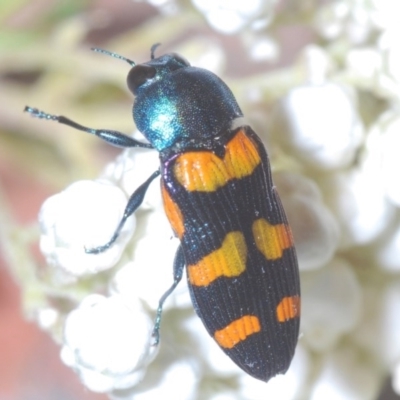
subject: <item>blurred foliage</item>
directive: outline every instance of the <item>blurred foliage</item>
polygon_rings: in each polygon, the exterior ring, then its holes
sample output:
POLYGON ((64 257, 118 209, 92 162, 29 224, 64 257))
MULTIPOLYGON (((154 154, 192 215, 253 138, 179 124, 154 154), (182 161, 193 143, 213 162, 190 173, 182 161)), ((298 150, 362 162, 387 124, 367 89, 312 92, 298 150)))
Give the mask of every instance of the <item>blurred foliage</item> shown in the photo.
MULTIPOLYGON (((132 30, 156 12, 150 6, 126 1, 84 1, 80 0, 56 1, 49 0, 19 1, 3 0, 0 5, 0 143, 0 251, 18 282, 23 286, 25 312, 29 316, 35 307, 45 301, 43 296, 46 291, 37 276, 41 262, 36 262, 31 246, 38 242, 38 230, 36 221, 30 226, 25 222, 34 220, 45 196, 63 188, 74 179, 82 179, 96 176, 104 165, 105 160, 115 155, 115 150, 90 136, 53 122, 35 120, 22 111, 26 105, 39 108, 48 112, 65 115, 89 127, 107 127, 130 133, 134 127, 131 115, 132 97, 127 91, 125 82, 127 66, 114 59, 89 51, 92 46, 108 47, 131 55, 126 46, 120 44, 119 36, 127 43, 132 43, 132 30), (111 37, 114 44, 107 44, 111 37)), ((149 50, 152 38, 135 48, 149 50)))

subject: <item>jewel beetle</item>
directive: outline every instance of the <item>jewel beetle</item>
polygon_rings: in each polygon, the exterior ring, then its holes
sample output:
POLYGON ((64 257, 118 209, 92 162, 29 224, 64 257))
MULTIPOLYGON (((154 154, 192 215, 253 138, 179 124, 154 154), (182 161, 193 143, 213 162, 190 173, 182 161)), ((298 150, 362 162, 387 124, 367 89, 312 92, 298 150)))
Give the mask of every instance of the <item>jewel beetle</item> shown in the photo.
POLYGON ((128 88, 134 95, 133 118, 138 129, 150 143, 144 143, 117 131, 88 128, 65 117, 49 114, 28 106, 24 110, 36 117, 55 121, 97 136, 115 146, 126 148, 130 147, 153 148, 159 152, 160 166, 130 197, 123 218, 109 242, 102 246, 85 250, 89 253, 98 253, 106 250, 115 242, 125 221, 139 207, 150 184, 156 177, 161 176, 161 188, 165 212, 173 230, 180 242, 174 261, 174 282, 168 291, 161 297, 153 333, 157 344, 163 303, 179 282, 186 266, 187 280, 194 308, 209 333, 225 353, 241 368, 250 375, 263 381, 287 371, 293 356, 298 339, 300 315, 300 290, 297 260, 292 235, 280 199, 273 184, 268 156, 261 140, 246 122, 234 96, 225 83, 210 71, 192 66, 181 56, 173 53, 155 57, 156 44, 151 48, 151 60, 140 65, 120 55, 100 49, 93 50, 126 61, 131 67, 127 77, 128 88))

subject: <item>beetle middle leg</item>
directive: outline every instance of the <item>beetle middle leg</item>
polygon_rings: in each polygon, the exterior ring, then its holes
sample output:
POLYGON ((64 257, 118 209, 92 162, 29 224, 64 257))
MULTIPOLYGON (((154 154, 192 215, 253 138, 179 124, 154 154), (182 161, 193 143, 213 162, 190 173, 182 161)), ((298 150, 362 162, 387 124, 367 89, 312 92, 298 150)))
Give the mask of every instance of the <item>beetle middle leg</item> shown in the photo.
POLYGON ((152 336, 154 337, 154 345, 158 345, 160 338, 160 333, 159 333, 162 315, 163 305, 166 300, 172 293, 175 289, 181 280, 182 279, 183 271, 185 265, 185 261, 183 252, 182 245, 179 245, 175 256, 173 270, 174 275, 174 279, 173 283, 170 288, 166 291, 160 299, 155 320, 152 336))
POLYGON ((151 182, 160 175, 160 170, 157 170, 142 184, 137 188, 130 198, 125 209, 123 216, 119 224, 110 240, 106 244, 93 248, 85 249, 85 252, 89 254, 97 254, 106 251, 117 239, 127 219, 136 211, 143 201, 145 195, 151 182))

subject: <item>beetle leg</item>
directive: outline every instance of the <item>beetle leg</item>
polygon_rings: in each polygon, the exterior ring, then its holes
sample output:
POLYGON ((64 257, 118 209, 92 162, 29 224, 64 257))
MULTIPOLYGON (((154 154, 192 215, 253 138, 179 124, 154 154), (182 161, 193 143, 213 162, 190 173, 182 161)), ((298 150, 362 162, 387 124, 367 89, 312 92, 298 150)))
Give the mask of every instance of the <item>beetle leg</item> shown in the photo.
POLYGON ((130 198, 125 209, 123 216, 119 224, 110 240, 106 244, 93 248, 85 249, 85 252, 89 254, 97 254, 103 252, 109 248, 117 239, 126 221, 137 209, 143 201, 146 192, 149 186, 154 179, 160 175, 160 170, 157 170, 142 184, 137 188, 130 198))
POLYGON ((57 122, 71 127, 75 129, 83 131, 96 136, 112 145, 116 147, 127 148, 131 147, 150 148, 154 148, 149 144, 138 141, 131 137, 127 135, 117 131, 112 130, 98 129, 89 128, 79 124, 72 120, 66 117, 49 114, 32 107, 26 106, 24 110, 29 113, 33 116, 40 119, 52 120, 57 122))
POLYGON ((180 244, 175 255, 173 270, 174 275, 174 279, 173 283, 170 288, 166 291, 160 299, 155 320, 152 336, 154 337, 154 345, 158 345, 160 338, 159 332, 161 320, 162 312, 163 305, 165 301, 172 293, 181 280, 182 279, 183 271, 185 265, 185 261, 182 247, 180 244))

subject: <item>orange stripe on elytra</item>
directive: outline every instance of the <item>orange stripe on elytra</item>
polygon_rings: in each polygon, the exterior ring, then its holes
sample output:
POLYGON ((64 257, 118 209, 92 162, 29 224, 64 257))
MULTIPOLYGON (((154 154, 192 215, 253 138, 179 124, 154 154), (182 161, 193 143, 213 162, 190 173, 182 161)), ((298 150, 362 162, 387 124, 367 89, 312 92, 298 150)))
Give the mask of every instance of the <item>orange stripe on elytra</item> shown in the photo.
POLYGON ((177 204, 172 199, 164 185, 162 185, 162 195, 164 206, 165 212, 170 223, 176 235, 181 239, 183 236, 185 230, 183 218, 182 213, 177 204))
POLYGON ((223 159, 220 158, 211 151, 185 152, 178 157, 173 168, 175 177, 181 185, 189 191, 198 191, 209 192, 214 191, 218 188, 223 186, 230 180, 235 178, 239 179, 251 175, 254 170, 261 161, 260 156, 254 143, 246 134, 243 130, 240 130, 226 146, 226 150, 223 159))
POLYGON ((291 231, 289 225, 282 224, 272 225, 266 219, 261 218, 253 222, 252 229, 256 245, 259 250, 267 260, 274 260, 282 257, 283 250, 293 246, 293 240, 291 231))
POLYGON ((276 309, 276 314, 278 322, 285 322, 289 320, 300 316, 300 296, 294 295, 295 296, 285 297, 281 300, 276 309))
POLYGON ((195 286, 207 286, 221 276, 232 277, 238 276, 246 270, 247 248, 243 234, 238 231, 227 233, 222 243, 221 247, 202 258, 198 263, 188 266, 187 271, 190 283, 195 286))
POLYGON ((246 340, 247 337, 255 333, 260 332, 261 328, 259 319, 255 316, 250 315, 246 315, 232 322, 228 325, 222 329, 215 332, 214 334, 214 338, 221 347, 230 349, 240 342, 246 340))

